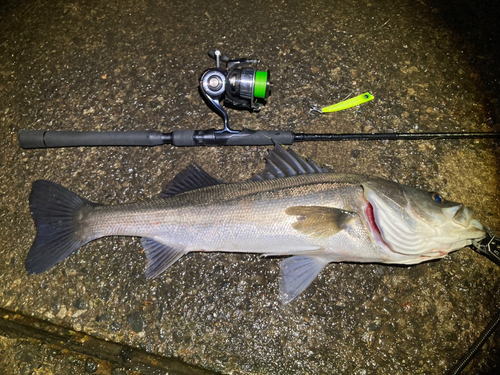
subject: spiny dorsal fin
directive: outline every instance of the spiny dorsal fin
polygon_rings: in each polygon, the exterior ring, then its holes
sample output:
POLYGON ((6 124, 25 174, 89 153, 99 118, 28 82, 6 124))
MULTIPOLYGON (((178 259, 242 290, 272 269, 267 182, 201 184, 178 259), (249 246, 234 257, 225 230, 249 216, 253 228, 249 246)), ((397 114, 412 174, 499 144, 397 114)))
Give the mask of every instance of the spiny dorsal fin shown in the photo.
POLYGON ((266 166, 263 172, 253 175, 248 181, 257 181, 270 180, 276 178, 292 176, 303 174, 323 173, 330 172, 326 167, 320 168, 311 159, 305 160, 291 149, 287 151, 280 145, 276 144, 274 149, 270 151, 269 155, 266 158, 266 166))
POLYGON ((346 225, 352 218, 356 216, 356 213, 335 208, 320 206, 293 206, 286 209, 285 212, 288 215, 294 215, 297 217, 297 221, 291 225, 293 228, 302 233, 312 237, 330 237, 335 235, 344 229, 346 225))
POLYGON ((196 165, 190 165, 174 177, 161 192, 159 196, 161 198, 167 198, 181 193, 219 184, 225 183, 215 178, 210 175, 200 167, 196 165))

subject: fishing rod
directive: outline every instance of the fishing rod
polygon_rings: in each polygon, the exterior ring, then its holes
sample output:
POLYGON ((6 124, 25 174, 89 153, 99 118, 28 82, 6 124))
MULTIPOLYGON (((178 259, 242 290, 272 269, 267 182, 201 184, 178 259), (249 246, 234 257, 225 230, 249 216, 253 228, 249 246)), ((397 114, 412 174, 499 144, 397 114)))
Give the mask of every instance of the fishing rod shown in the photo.
POLYGON ((276 142, 285 145, 291 145, 296 142, 319 141, 350 141, 373 140, 427 140, 450 139, 500 139, 500 132, 459 132, 437 133, 383 133, 319 134, 296 133, 289 131, 255 131, 247 129, 229 132, 212 129, 208 130, 175 130, 169 133, 157 131, 120 131, 98 132, 54 131, 28 130, 20 130, 18 138, 20 146, 26 148, 66 147, 85 146, 153 146, 170 144, 178 147, 185 146, 249 146, 272 145, 276 142))
MULTIPOLYGON (((383 133, 321 134, 295 133, 291 131, 275 130, 233 130, 229 125, 229 117, 221 101, 227 106, 236 109, 243 109, 258 112, 264 104, 271 92, 270 71, 258 71, 257 66, 260 61, 245 58, 231 59, 216 49, 207 54, 216 61, 216 67, 205 70, 199 81, 199 90, 207 105, 224 120, 224 129, 194 130, 175 130, 171 132, 149 131, 126 131, 92 132, 30 130, 21 130, 18 137, 20 147, 27 148, 93 146, 153 146, 169 144, 179 147, 188 146, 254 146, 279 144, 290 145, 296 142, 323 141, 396 140, 476 139, 500 139, 500 132, 457 132, 435 133, 383 133), (226 65, 226 69, 221 68, 221 63, 226 65)), ((310 111, 322 114, 346 109, 359 105, 373 99, 372 94, 366 93, 337 104, 319 109, 313 106, 310 111)))

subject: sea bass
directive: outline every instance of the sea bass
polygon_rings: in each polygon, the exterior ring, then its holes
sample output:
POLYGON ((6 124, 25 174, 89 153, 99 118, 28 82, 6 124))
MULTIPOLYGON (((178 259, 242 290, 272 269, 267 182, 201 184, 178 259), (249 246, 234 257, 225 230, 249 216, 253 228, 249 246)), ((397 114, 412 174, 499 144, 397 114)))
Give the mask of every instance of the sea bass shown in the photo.
POLYGON ((156 199, 129 204, 106 206, 91 202, 53 182, 42 180, 34 182, 30 198, 30 206, 37 234, 26 260, 26 267, 29 273, 41 273, 58 263, 90 241, 107 236, 140 236, 148 261, 146 277, 155 278, 188 252, 201 251, 261 253, 267 256, 289 256, 281 262, 280 295, 285 304, 301 294, 329 262, 354 262, 400 264, 410 265, 440 258, 486 236, 485 230, 479 222, 472 218, 473 209, 458 203, 447 201, 435 192, 429 192, 381 179, 356 175, 331 173, 310 160, 306 161, 293 151, 277 146, 268 154, 265 170, 243 183, 225 183, 211 176, 198 166, 190 166, 174 178, 156 199))

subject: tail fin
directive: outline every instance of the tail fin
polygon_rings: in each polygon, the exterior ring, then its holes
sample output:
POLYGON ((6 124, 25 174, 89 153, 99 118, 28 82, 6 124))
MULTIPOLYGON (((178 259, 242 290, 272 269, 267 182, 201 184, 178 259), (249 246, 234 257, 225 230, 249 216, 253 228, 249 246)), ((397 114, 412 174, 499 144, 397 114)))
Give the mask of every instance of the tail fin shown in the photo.
POLYGON ((77 214, 83 207, 92 207, 98 205, 81 197, 67 189, 55 183, 45 180, 39 180, 33 183, 30 199, 30 207, 37 231, 36 237, 25 261, 26 270, 30 273, 42 273, 61 261, 91 240, 83 237, 80 233, 80 225, 77 219, 77 214))

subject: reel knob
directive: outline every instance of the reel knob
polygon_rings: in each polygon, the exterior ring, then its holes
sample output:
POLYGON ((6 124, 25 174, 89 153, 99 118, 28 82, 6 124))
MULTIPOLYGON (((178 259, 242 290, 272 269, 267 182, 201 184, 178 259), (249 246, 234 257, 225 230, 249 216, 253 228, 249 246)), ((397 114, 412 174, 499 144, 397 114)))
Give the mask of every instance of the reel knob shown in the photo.
POLYGON ((223 95, 225 91, 225 85, 226 77, 223 71, 219 68, 220 69, 210 69, 206 71, 203 75, 201 79, 200 86, 201 90, 207 94, 215 99, 219 99, 223 95))

